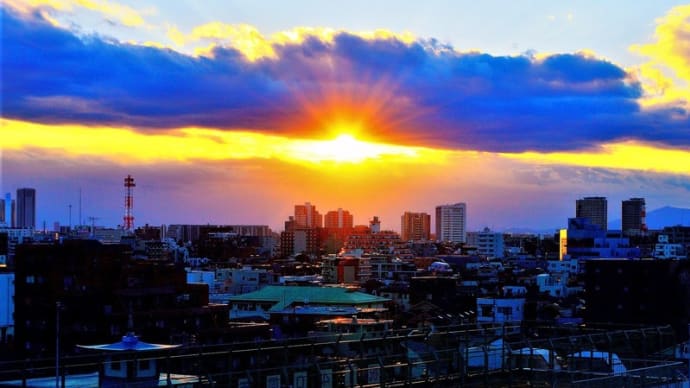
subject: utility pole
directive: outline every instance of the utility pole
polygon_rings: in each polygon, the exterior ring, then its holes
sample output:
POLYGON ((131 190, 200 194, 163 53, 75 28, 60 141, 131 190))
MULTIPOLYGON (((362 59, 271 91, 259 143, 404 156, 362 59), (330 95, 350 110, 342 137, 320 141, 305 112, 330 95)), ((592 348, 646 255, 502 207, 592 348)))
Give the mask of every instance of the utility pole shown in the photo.
POLYGON ((60 388, 60 375, 59 370, 60 350, 59 346, 60 338, 60 312, 62 305, 60 301, 56 301, 56 340, 55 363, 55 387, 60 388))

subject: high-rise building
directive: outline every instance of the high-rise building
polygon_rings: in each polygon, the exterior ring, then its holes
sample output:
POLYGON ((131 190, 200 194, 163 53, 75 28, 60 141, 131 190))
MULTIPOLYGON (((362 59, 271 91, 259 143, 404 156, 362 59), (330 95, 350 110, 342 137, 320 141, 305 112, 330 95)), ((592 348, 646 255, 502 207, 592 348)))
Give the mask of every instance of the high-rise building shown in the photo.
POLYGON ((622 201, 622 231, 624 235, 634 236, 645 234, 647 229, 646 222, 646 213, 645 198, 630 198, 632 199, 622 201))
POLYGON ((401 237, 403 241, 418 240, 428 240, 430 237, 430 215, 426 213, 406 212, 401 217, 401 237))
POLYGON ((598 226, 602 230, 606 231, 608 229, 607 224, 607 201, 606 197, 584 197, 584 198, 576 200, 576 218, 589 218, 591 224, 598 226))
POLYGON ((4 200, 0 201, 2 205, 2 209, 0 209, 0 224, 3 224, 8 227, 15 227, 15 201, 11 197, 11 193, 7 192, 5 195, 4 200))
POLYGON ((436 226, 436 240, 443 241, 458 243, 466 243, 466 223, 467 219, 465 202, 452 204, 440 205, 436 207, 436 216, 435 220, 436 226))
POLYGON ((21 188, 17 190, 17 211, 16 226, 19 228, 26 228, 35 229, 36 221, 36 190, 32 188, 21 188))
POLYGON ((308 202, 303 205, 295 205, 295 211, 294 217, 295 223, 297 227, 320 228, 323 226, 323 216, 317 211, 315 206, 308 202))
POLYGON ((353 229, 353 217, 348 210, 344 210, 340 208, 336 211, 330 211, 325 215, 324 222, 324 227, 327 229, 353 229))

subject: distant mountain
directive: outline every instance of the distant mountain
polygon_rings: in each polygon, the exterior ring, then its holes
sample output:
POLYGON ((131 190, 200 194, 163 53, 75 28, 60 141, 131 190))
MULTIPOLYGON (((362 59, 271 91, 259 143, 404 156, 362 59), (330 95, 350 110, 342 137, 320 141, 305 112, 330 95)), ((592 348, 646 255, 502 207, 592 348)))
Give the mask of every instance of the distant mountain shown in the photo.
MULTIPOLYGON (((647 226, 649 230, 662 229, 666 226, 673 226, 677 225, 690 226, 690 209, 666 206, 664 207, 647 212, 646 219, 647 226)), ((609 229, 617 230, 621 229, 621 219, 616 219, 609 222, 609 229)))
POLYGON ((555 227, 547 229, 538 229, 515 227, 510 227, 512 228, 507 228, 500 230, 502 233, 511 234, 523 234, 546 235, 553 235, 561 228, 555 227))

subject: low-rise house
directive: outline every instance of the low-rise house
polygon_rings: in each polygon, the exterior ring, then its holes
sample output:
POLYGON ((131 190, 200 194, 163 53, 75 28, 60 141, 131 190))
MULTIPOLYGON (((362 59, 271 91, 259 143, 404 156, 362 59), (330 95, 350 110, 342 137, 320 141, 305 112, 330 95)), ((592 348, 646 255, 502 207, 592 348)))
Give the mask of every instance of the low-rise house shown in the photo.
POLYGON ((299 326, 299 331, 306 331, 319 320, 341 316, 348 317, 365 315, 382 314, 388 310, 387 305, 390 299, 377 296, 341 287, 287 286, 278 286, 270 285, 256 291, 229 297, 230 313, 230 319, 262 319, 271 322, 276 330, 284 331, 299 326))

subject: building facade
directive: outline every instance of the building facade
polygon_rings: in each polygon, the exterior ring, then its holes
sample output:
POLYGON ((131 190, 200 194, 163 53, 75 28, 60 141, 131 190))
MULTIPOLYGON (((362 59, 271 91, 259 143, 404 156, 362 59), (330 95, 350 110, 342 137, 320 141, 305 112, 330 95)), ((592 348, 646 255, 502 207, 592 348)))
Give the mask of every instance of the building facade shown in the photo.
POLYGON ((8 272, 0 272, 0 344, 6 344, 14 334, 14 304, 15 296, 14 287, 15 277, 14 273, 8 272))
POLYGON ((35 229, 36 223, 36 190, 31 188, 21 188, 17 190, 17 196, 16 203, 17 207, 16 222, 16 227, 23 228, 35 229))
POLYGON ((607 204, 607 199, 604 197, 584 197, 584 198, 576 200, 576 218, 589 218, 592 224, 598 226, 601 230, 605 231, 608 229, 607 204))
POLYGON ((467 233, 467 244, 477 248, 477 254, 491 258, 504 258, 504 250, 503 233, 491 231, 488 227, 483 230, 476 232, 471 232, 467 233))
POLYGON ((588 322, 605 322, 648 325, 671 325, 675 331, 678 342, 688 340, 688 324, 690 320, 690 260, 632 260, 610 259, 608 260, 592 260, 585 263, 585 299, 587 303, 584 319, 588 322))
POLYGON ((624 235, 631 236, 638 236, 646 234, 647 230, 646 221, 646 213, 645 198, 630 198, 632 199, 622 201, 621 213, 622 215, 622 224, 621 228, 624 235))
POLYGON ((340 208, 335 211, 329 211, 326 215, 324 221, 324 227, 327 229, 352 229, 353 225, 353 215, 347 210, 340 208))
POLYGON ((608 232, 600 229, 599 225, 594 225, 588 217, 582 218, 568 218, 568 228, 565 230, 561 230, 561 260, 571 259, 616 258, 637 258, 641 257, 641 251, 639 247, 630 246, 630 239, 621 235, 619 231, 608 232))
POLYGON ((121 337, 123 333, 133 331, 153 341, 187 343, 194 334, 199 342, 215 343, 224 335, 229 311, 226 305, 214 305, 208 303, 209 287, 204 284, 187 284, 184 267, 165 261, 132 259, 131 248, 123 244, 102 244, 93 240, 66 240, 62 243, 48 244, 23 244, 18 247, 15 277, 15 340, 19 351, 26 356, 54 354, 55 349, 56 321, 59 315, 61 347, 67 353, 78 344, 107 342, 121 337))
POLYGON ((436 217, 435 221, 436 225, 436 239, 439 241, 444 241, 456 243, 466 243, 466 224, 467 220, 465 203, 457 203, 453 204, 441 205, 436 207, 436 217))
POLYGON ((303 205, 295 205, 294 212, 294 219, 297 227, 317 228, 321 228, 323 225, 323 217, 316 209, 316 207, 309 202, 307 202, 303 205))
POLYGON ((15 201, 11 197, 11 193, 5 193, 4 199, 0 200, 0 203, 2 207, 0 211, 0 225, 3 225, 7 227, 15 227, 16 209, 16 205, 15 201))
POLYGON ((430 215, 422 212, 405 212, 401 217, 401 237, 403 241, 418 240, 430 240, 430 215))

